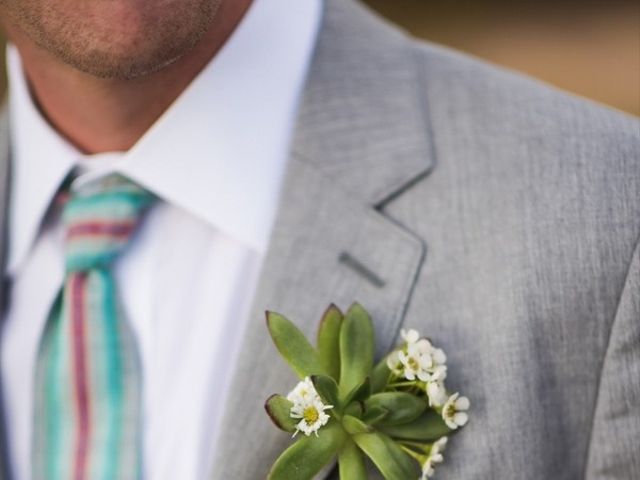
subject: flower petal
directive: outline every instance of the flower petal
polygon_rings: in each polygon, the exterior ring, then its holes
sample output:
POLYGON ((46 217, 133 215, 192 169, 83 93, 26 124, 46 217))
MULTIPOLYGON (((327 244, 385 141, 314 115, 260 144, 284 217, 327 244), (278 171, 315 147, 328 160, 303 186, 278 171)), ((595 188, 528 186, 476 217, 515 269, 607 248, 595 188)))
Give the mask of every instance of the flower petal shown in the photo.
POLYGON ((453 416, 453 421, 459 426, 464 426, 468 421, 468 414, 464 412, 458 412, 453 416))
POLYGON ((435 348, 431 353, 436 364, 445 364, 446 362, 446 355, 442 349, 439 348, 435 348))
POLYGON ((431 368, 433 363, 432 360, 431 356, 428 354, 422 354, 420 357, 419 361, 420 367, 426 370, 431 368))
POLYGON ((469 409, 470 407, 470 402, 468 398, 464 396, 458 398, 455 402, 455 407, 457 411, 465 411, 469 409))
POLYGON ((433 349, 432 345, 429 340, 423 338, 418 340, 416 344, 420 353, 424 354, 426 353, 430 353, 433 349))
POLYGON ((443 418, 446 424, 451 430, 455 430, 457 429, 459 425, 456 422, 449 418, 443 418))
POLYGON ((409 330, 402 329, 401 331, 401 335, 404 340, 408 343, 410 344, 414 343, 418 341, 420 336, 417 330, 413 329, 407 329, 409 330))

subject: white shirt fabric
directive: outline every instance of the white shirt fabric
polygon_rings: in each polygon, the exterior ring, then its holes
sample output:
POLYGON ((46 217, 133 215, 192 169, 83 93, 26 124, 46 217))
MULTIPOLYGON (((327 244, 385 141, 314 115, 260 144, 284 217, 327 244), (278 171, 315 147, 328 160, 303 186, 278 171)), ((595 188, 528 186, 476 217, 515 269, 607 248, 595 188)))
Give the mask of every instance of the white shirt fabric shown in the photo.
POLYGON ((2 372, 11 463, 17 480, 29 480, 33 405, 33 375, 38 345, 50 308, 63 282, 63 236, 58 221, 46 213, 59 186, 72 169, 79 173, 73 186, 101 175, 120 172, 160 197, 127 250, 114 265, 120 298, 139 345, 143 372, 143 427, 145 479, 205 479, 211 467, 218 426, 249 308, 275 214, 298 104, 321 16, 321 0, 256 0, 225 46, 157 122, 128 152, 83 156, 49 126, 32 103, 21 68, 19 54, 12 46, 8 48, 9 94, 13 164, 8 270, 12 286, 2 337, 2 372))

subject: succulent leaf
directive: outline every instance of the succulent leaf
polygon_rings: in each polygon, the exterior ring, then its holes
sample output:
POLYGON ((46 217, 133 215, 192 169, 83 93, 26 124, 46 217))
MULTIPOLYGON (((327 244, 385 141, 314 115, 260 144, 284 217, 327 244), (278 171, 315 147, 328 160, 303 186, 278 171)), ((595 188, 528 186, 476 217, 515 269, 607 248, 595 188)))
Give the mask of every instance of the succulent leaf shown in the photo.
POLYGON ((346 396, 344 400, 344 404, 348 405, 353 402, 360 402, 366 400, 371 394, 371 390, 369 377, 366 377, 361 383, 353 388, 346 396))
POLYGON ((382 407, 378 406, 371 406, 362 414, 362 420, 366 423, 370 425, 375 425, 382 420, 389 414, 388 410, 382 407))
POLYGON ((340 333, 340 348, 341 368, 339 385, 341 394, 345 396, 355 387, 361 383, 371 372, 373 366, 374 344, 374 336, 373 325, 369 315, 363 307, 356 303, 351 306, 344 317, 340 333))
POLYGON ((375 366, 372 371, 371 376, 371 389, 373 393, 377 393, 383 391, 387 385, 390 377, 391 372, 387 364, 387 356, 384 356, 375 366))
POLYGON ((369 433, 373 431, 373 428, 368 425, 357 418, 349 415, 345 415, 342 421, 345 429, 348 433, 352 435, 364 433, 369 433))
POLYGON ((356 444, 350 439, 345 442, 345 443, 338 456, 339 468, 339 479, 358 480, 367 480, 368 476, 365 465, 364 456, 356 444))
POLYGON ((265 408, 270 418, 277 427, 282 430, 291 433, 296 430, 296 419, 292 418, 290 414, 293 403, 288 400, 284 397, 276 394, 269 397, 265 403, 265 408))
POLYGON ((431 409, 429 409, 418 418, 405 424, 390 426, 385 425, 380 427, 384 432, 393 437, 406 440, 427 442, 436 440, 444 436, 448 435, 452 432, 437 412, 431 409))
POLYGON ((379 422, 380 424, 389 425, 397 425, 412 421, 419 417, 427 408, 427 402, 423 399, 409 393, 403 392, 385 392, 374 394, 365 401, 365 412, 370 408, 377 407, 385 409, 389 412, 387 416, 379 422))
POLYGON ((335 409, 339 409, 338 386, 334 379, 325 375, 312 375, 310 378, 318 394, 326 404, 334 406, 335 409))
POLYGON ((378 432, 372 433, 364 433, 351 436, 355 442, 373 462, 382 474, 386 480, 404 480, 416 478, 416 464, 390 437, 378 432))
POLYGON ((268 480, 310 480, 327 465, 328 465, 340 450, 347 438, 347 434, 339 423, 332 421, 318 432, 318 437, 313 435, 300 437, 297 441, 283 452, 273 465, 268 476, 268 480))
POLYGON ((341 325, 343 320, 343 313, 332 303, 325 312, 321 320, 318 332, 317 341, 317 346, 318 352, 322 366, 329 375, 337 381, 339 380, 340 372, 340 346, 339 342, 341 325))
POLYGON ((301 379, 316 374, 327 374, 320 361, 318 353, 311 345, 300 330, 291 322, 281 315, 273 312, 266 312, 268 329, 276 347, 284 359, 291 367, 301 379))

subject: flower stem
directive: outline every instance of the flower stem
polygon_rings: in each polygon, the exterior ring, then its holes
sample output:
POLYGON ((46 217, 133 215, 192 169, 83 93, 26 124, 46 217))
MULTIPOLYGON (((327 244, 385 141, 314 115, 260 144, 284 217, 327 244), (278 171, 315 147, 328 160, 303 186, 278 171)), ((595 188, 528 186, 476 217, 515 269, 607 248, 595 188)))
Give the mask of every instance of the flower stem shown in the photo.
POLYGON ((421 464, 425 462, 427 457, 426 455, 421 455, 413 450, 401 444, 400 445, 400 446, 406 453, 417 461, 421 464))
POLYGON ((415 382, 413 381, 407 381, 405 382, 401 382, 391 383, 387 386, 392 387, 405 387, 403 386, 411 387, 415 386, 415 382))

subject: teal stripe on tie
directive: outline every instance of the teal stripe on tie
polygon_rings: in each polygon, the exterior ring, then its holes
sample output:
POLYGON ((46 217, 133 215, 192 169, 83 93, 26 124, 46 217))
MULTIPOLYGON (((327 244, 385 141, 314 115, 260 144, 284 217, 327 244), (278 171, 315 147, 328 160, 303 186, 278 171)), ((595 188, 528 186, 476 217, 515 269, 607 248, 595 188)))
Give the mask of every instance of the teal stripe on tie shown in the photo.
POLYGON ((117 478, 117 467, 120 463, 120 455, 122 428, 122 400, 123 394, 122 377, 122 363, 117 351, 119 342, 119 334, 118 330, 114 285, 113 281, 104 281, 105 294, 104 298, 105 302, 104 306, 107 344, 105 363, 107 367, 107 388, 112 407, 114 420, 111 425, 107 442, 106 456, 107 460, 105 467, 106 471, 105 478, 117 478))

